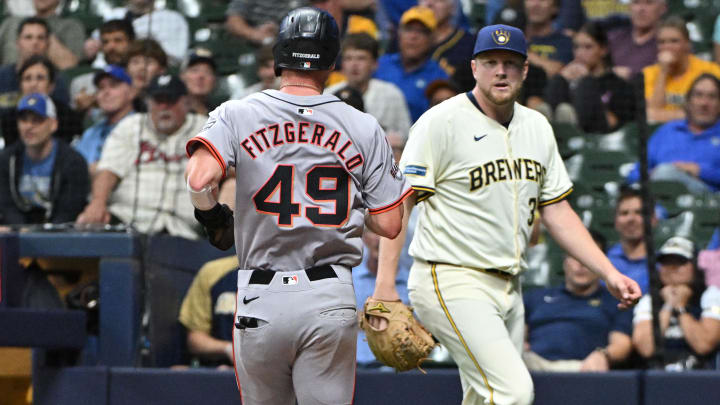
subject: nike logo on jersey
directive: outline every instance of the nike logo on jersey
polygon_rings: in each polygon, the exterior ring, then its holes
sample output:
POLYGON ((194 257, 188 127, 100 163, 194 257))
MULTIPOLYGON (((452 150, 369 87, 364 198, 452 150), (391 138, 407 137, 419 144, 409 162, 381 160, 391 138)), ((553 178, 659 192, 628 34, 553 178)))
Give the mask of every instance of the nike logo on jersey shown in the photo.
POLYGON ((474 136, 474 140, 477 141, 479 141, 488 135, 486 133, 485 135, 479 136, 474 136))
POLYGON ((243 304, 247 304, 259 298, 259 296, 254 297, 249 299, 245 296, 243 299, 243 304))

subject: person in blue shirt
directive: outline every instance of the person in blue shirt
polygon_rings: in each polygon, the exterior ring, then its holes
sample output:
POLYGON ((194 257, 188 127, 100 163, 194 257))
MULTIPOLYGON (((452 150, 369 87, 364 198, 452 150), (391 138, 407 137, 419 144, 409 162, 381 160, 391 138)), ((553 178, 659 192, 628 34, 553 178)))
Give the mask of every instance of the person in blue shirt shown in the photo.
MULTIPOLYGON (((720 79, 711 74, 703 74, 696 79, 691 86, 686 97, 686 119, 671 121, 659 128, 648 142, 648 168, 651 180, 672 180, 682 182, 692 193, 716 192, 720 190, 720 79)), ((639 166, 638 163, 626 179, 630 184, 640 179, 639 166)))
POLYGON ((428 100, 424 97, 424 92, 428 84, 437 79, 447 79, 448 75, 438 64, 430 58, 433 45, 432 34, 438 24, 432 10, 426 7, 417 6, 409 9, 401 16, 399 32, 399 53, 386 54, 379 58, 378 67, 374 75, 375 78, 391 82, 398 86, 404 94, 413 122, 419 118, 429 107, 428 100))
MULTIPOLYGON (((565 281, 563 286, 536 289, 524 294, 525 316, 527 333, 526 350, 523 357, 530 370, 565 371, 607 371, 614 365, 624 362, 629 356, 632 350, 632 316, 630 311, 622 311, 617 308, 618 301, 601 285, 599 277, 568 255, 563 262, 565 281)), ((601 235, 591 232, 596 243, 604 250, 605 241, 601 235)))
POLYGON ((86 164, 83 158, 68 145, 52 136, 58 126, 56 109, 52 100, 44 94, 34 93, 24 96, 18 105, 18 125, 20 141, 0 151, 0 224, 20 224, 63 223, 73 221, 86 205, 90 187, 89 177, 86 164))
POLYGON ((74 146, 77 151, 82 154, 88 164, 90 175, 94 176, 97 163, 100 157, 105 140, 118 122, 129 114, 133 112, 133 106, 132 102, 136 94, 132 86, 132 79, 120 65, 107 65, 104 70, 96 73, 93 79, 93 83, 97 89, 96 98, 98 106, 104 115, 104 119, 84 131, 81 138, 74 146))
MULTIPOLYGON (((642 215, 642 198, 639 190, 627 187, 622 189, 616 203, 614 225, 619 237, 619 242, 608 249, 607 255, 612 264, 622 273, 636 281, 639 285, 643 294, 648 293, 649 281, 647 270, 646 247, 644 239, 644 223, 642 215)), ((656 221, 655 215, 652 220, 654 225, 656 221)))

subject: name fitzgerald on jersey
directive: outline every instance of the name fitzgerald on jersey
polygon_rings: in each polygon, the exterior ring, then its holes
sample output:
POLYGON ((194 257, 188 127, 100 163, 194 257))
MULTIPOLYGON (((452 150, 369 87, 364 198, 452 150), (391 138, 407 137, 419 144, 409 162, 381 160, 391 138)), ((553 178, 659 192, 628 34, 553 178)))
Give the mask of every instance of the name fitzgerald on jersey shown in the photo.
POLYGON ((469 171, 470 185, 470 191, 474 191, 483 187, 500 181, 526 179, 541 184, 545 175, 546 169, 541 163, 531 159, 523 158, 519 158, 512 161, 505 158, 487 162, 469 171))
POLYGON ((345 155, 353 143, 349 138, 343 137, 342 133, 336 130, 328 129, 321 123, 312 124, 308 122, 286 122, 282 124, 275 123, 262 128, 251 134, 241 141, 240 145, 253 160, 266 151, 287 144, 306 144, 324 148, 335 153, 345 164, 348 171, 349 171, 363 164, 363 156, 359 153, 349 157, 345 155))

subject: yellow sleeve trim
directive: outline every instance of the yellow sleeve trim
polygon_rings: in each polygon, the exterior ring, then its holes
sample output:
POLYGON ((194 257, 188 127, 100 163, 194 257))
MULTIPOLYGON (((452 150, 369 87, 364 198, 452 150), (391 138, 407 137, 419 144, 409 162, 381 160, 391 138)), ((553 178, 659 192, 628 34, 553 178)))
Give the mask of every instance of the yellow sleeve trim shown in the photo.
POLYGON ((415 190, 417 194, 416 201, 416 203, 422 202, 430 197, 435 194, 435 189, 427 187, 419 186, 412 186, 413 190, 415 190))
POLYGON ((541 201, 539 205, 544 206, 556 203, 566 198, 572 193, 573 189, 572 187, 559 196, 550 200, 545 201, 541 201))

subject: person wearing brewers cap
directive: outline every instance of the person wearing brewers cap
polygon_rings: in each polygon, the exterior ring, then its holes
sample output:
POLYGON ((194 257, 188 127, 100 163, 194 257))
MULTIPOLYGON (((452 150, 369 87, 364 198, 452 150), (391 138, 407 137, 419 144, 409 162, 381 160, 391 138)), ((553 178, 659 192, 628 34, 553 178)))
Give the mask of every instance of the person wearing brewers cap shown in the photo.
MULTIPOLYGON (((598 247, 566 199, 573 187, 558 151, 551 125, 541 114, 517 103, 528 70, 527 43, 522 31, 506 25, 491 25, 481 29, 477 35, 470 64, 476 83, 472 90, 455 96, 433 107, 422 115, 412 128, 399 165, 416 192, 405 202, 405 219, 415 204, 423 204, 410 248, 414 261, 408 281, 409 298, 420 320, 448 351, 458 365, 464 389, 463 404, 531 404, 534 396, 532 381, 521 356, 524 332, 524 315, 519 276, 529 266, 524 255, 533 228, 540 219, 550 234, 566 251, 603 280, 621 308, 631 307, 641 294, 637 283, 619 272, 598 247)), ((394 283, 398 256, 404 242, 402 237, 382 240, 379 270, 374 297, 378 299, 397 299, 394 283)))
POLYGON ((53 101, 45 94, 33 93, 23 97, 17 106, 20 141, 4 149, 0 154, 0 224, 60 223, 73 221, 85 205, 90 186, 86 163, 83 158, 66 143, 51 136, 58 128, 57 113, 53 101))
MULTIPOLYGON (((663 243, 657 254, 659 277, 662 285, 658 296, 662 306, 659 312, 660 327, 664 337, 663 357, 660 367, 670 371, 679 371, 693 369, 714 368, 715 354, 720 343, 720 289, 716 286, 705 287, 704 277, 696 265, 696 250, 693 242, 685 237, 673 236, 663 243)), ((652 327, 652 315, 651 298, 648 293, 640 301, 634 310, 632 343, 643 358, 651 358, 655 351, 652 327)))
POLYGON ((202 115, 190 113, 186 86, 177 76, 162 74, 153 78, 145 89, 148 112, 131 114, 118 122, 105 141, 93 180, 92 199, 75 221, 80 224, 94 224, 121 223, 134 228, 141 233, 165 232, 174 236, 195 239, 199 236, 195 224, 192 205, 187 197, 183 169, 187 161, 184 145, 191 137, 201 131, 206 118, 202 115))
POLYGON ((136 94, 136 90, 132 86, 132 79, 120 65, 109 65, 94 75, 93 83, 97 90, 95 97, 98 105, 104 116, 103 120, 86 129, 83 133, 82 137, 74 146, 77 151, 81 153, 88 163, 91 176, 95 174, 97 162, 100 157, 105 140, 117 123, 126 116, 134 111, 132 101, 136 94))

